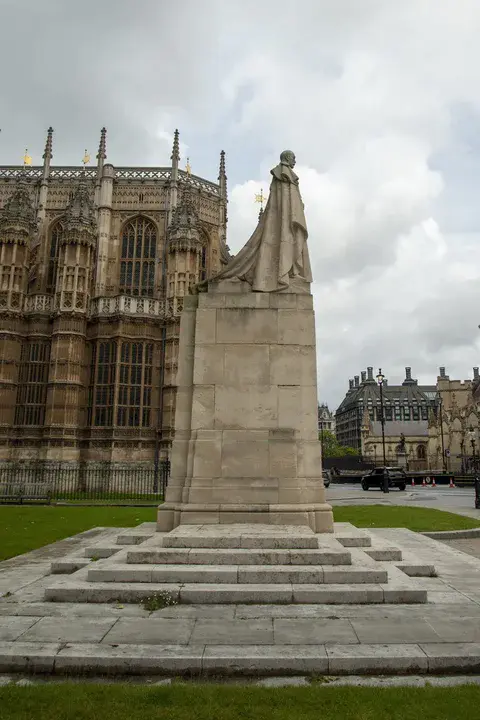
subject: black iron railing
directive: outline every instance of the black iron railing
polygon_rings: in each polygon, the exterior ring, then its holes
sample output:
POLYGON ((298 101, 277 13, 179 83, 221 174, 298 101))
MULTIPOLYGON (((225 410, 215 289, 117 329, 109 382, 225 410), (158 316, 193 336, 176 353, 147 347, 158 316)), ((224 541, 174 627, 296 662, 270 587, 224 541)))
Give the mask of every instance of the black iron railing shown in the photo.
POLYGON ((164 498, 170 471, 170 464, 167 459, 155 464, 76 463, 28 462, 0 462, 0 503, 35 501, 70 501, 74 502, 89 501, 110 503, 134 501, 154 504, 164 498))

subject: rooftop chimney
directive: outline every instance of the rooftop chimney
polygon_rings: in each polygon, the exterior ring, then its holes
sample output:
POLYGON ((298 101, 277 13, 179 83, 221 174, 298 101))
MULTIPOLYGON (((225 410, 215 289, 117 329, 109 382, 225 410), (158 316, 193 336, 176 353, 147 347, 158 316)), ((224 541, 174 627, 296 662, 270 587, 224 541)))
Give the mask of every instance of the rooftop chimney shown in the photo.
POLYGON ((439 378, 442 379, 448 380, 450 378, 446 375, 446 371, 445 367, 440 367, 439 370, 439 378))
POLYGON ((374 380, 373 375, 373 367, 368 367, 367 370, 367 377, 368 381, 372 381, 374 380))
POLYGON ((412 379, 411 367, 405 367, 405 379, 403 383, 401 383, 405 386, 406 385, 415 385, 417 384, 417 380, 412 379))
POLYGON ((473 378, 475 381, 480 379, 479 371, 479 367, 474 367, 473 370, 473 378))
POLYGON ((359 380, 360 380, 359 376, 354 376, 355 386, 355 387, 359 387, 359 380))
POLYGON ((349 379, 349 390, 353 390, 354 388, 354 381, 353 379, 349 379))
POLYGON ((366 371, 362 371, 361 374, 361 381, 363 385, 366 381, 366 371))

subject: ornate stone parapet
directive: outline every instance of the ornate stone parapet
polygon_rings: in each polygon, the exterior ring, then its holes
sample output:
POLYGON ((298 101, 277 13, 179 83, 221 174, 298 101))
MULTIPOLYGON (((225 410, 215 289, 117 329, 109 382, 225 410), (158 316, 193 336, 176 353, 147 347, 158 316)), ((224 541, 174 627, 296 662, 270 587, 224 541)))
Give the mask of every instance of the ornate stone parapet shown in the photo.
POLYGON ((144 316, 162 319, 172 319, 179 316, 183 308, 183 298, 172 298, 168 300, 135 297, 120 295, 113 297, 97 297, 91 301, 90 311, 91 317, 104 317, 120 315, 135 316, 144 316))
POLYGON ((24 305, 24 312, 27 313, 51 313, 53 310, 53 296, 45 294, 37 294, 33 295, 30 295, 25 298, 24 305))

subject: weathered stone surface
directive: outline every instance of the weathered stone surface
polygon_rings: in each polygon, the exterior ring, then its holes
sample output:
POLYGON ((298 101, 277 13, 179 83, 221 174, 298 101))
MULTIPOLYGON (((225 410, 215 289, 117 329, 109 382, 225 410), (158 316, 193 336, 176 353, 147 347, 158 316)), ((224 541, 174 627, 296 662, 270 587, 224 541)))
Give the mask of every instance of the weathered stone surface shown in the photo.
POLYGON ((130 644, 143 645, 147 644, 162 645, 174 644, 183 646, 189 642, 195 622, 187 618, 176 619, 157 617, 152 617, 144 619, 138 618, 119 619, 102 639, 102 643, 111 645, 116 644, 130 644))
POLYGON ((227 674, 267 674, 272 672, 299 673, 303 672, 324 674, 328 672, 328 661, 324 645, 297 647, 265 645, 238 646, 206 645, 203 661, 203 671, 214 674, 218 673, 227 674))
POLYGON ((328 645, 326 649, 329 663, 329 674, 385 674, 411 672, 426 672, 428 668, 428 660, 426 655, 417 644, 397 644, 387 645, 375 644, 343 645, 328 645))
POLYGON ((375 620, 363 619, 353 619, 351 623, 361 643, 370 644, 376 643, 385 644, 408 643, 418 643, 439 642, 440 638, 427 621, 418 619, 413 619, 407 624, 400 624, 394 620, 379 619, 375 620))
POLYGON ((0 617, 0 641, 13 641, 18 639, 22 635, 31 627, 38 622, 38 618, 34 617, 31 618, 27 617, 0 617))
POLYGON ((200 673, 202 666, 203 646, 162 645, 120 644, 116 647, 105 645, 77 644, 62 649, 55 658, 55 672, 60 673, 67 673, 78 672, 82 674, 132 674, 130 675, 173 673, 184 672, 190 674, 200 673))
POLYGON ((261 645, 272 645, 274 641, 273 621, 267 619, 261 620, 229 620, 199 619, 195 624, 191 640, 193 644, 210 643, 214 637, 216 645, 250 645, 254 644, 261 645))
POLYGON ((197 310, 193 307, 182 319, 174 445, 172 451, 172 474, 164 505, 159 508, 158 530, 168 531, 180 524, 206 523, 233 524, 237 523, 288 524, 310 527, 318 532, 333 532, 332 509, 326 504, 321 471, 321 454, 317 426, 315 334, 313 308, 310 295, 300 301, 295 291, 273 302, 271 293, 255 293, 243 283, 225 280, 211 285, 197 310))
POLYGON ((117 622, 117 618, 94 619, 86 618, 79 618, 74 622, 69 618, 53 618, 45 617, 37 621, 36 624, 22 636, 22 641, 29 642, 34 642, 55 643, 60 642, 64 643, 75 642, 91 642, 100 641, 113 626, 117 622))
POLYGON ((355 644, 359 642, 354 630, 350 621, 345 619, 283 619, 279 618, 273 620, 275 639, 275 643, 286 645, 319 645, 332 642, 350 644, 355 644))
POLYGON ((480 670, 480 643, 455 643, 447 643, 421 644, 421 649, 425 654, 428 660, 428 665, 430 672, 449 672, 465 670, 478 673, 480 670))
POLYGON ((24 642, 6 642, 0 641, 0 672, 15 672, 46 673, 53 672, 55 657, 61 645, 54 643, 24 642))

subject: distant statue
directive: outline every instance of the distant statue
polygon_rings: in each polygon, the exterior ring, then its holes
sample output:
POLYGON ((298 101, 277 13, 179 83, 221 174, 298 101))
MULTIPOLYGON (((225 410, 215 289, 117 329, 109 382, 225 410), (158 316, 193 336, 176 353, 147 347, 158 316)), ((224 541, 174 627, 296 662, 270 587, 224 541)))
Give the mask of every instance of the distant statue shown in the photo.
POLYGON ((292 285, 294 290, 308 292, 304 284, 313 282, 307 244, 308 235, 303 204, 299 189, 298 176, 292 171, 295 164, 295 154, 287 149, 280 155, 280 164, 271 170, 272 179, 268 201, 254 232, 244 247, 213 280, 236 278, 246 281, 251 285, 253 291, 270 292, 285 290, 292 285))
POLYGON ((400 453, 406 453, 406 442, 405 435, 401 432, 400 438, 400 442, 397 447, 397 452, 400 453))

